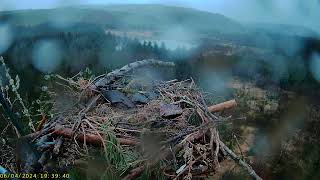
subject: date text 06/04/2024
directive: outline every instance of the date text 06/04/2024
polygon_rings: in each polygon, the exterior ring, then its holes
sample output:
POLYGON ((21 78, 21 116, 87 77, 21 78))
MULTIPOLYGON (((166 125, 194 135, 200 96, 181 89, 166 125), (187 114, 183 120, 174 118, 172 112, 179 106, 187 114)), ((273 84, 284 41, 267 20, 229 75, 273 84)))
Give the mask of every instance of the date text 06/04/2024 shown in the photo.
POLYGON ((31 173, 31 174, 20 173, 16 174, 0 174, 0 179, 9 179, 7 178, 14 179, 14 178, 21 179, 69 179, 70 177, 70 175, 66 173, 67 174, 51 173, 43 173, 35 174, 31 173))

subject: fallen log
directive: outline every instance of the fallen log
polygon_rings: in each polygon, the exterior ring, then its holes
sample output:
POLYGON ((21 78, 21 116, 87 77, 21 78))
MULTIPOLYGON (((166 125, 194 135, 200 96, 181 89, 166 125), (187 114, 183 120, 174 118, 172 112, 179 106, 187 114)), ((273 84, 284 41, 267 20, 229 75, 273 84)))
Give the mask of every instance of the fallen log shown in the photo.
POLYGON ((237 106, 237 104, 235 100, 232 100, 228 101, 214 105, 213 105, 209 107, 208 106, 208 111, 212 113, 217 112, 218 112, 228 109, 235 108, 233 107, 237 106))

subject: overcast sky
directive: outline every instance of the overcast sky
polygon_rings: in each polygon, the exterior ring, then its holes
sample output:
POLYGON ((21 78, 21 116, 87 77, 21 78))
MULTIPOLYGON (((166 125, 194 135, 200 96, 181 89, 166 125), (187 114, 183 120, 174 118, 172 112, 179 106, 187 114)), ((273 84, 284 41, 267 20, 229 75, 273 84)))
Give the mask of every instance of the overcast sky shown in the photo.
POLYGON ((55 7, 85 4, 102 4, 119 3, 130 4, 134 3, 147 4, 153 3, 179 6, 190 7, 198 9, 222 14, 224 15, 240 21, 247 21, 266 22, 288 24, 301 25, 320 31, 320 25, 319 21, 320 17, 320 0, 0 0, 0 10, 25 9, 51 8, 55 7))

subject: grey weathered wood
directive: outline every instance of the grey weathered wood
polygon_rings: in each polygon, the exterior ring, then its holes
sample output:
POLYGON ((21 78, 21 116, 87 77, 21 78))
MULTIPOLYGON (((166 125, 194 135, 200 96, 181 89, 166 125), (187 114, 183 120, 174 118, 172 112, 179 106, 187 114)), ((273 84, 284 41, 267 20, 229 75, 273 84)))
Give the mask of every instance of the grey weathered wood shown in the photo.
POLYGON ((113 71, 105 75, 97 77, 99 78, 95 80, 94 80, 93 84, 97 87, 103 87, 108 85, 114 81, 118 78, 123 76, 129 72, 135 69, 140 68, 146 66, 166 66, 173 67, 175 64, 172 62, 168 62, 160 61, 152 59, 147 59, 145 60, 137 61, 129 64, 119 69, 113 71))
POLYGON ((220 140, 219 144, 222 149, 226 152, 229 157, 230 157, 237 163, 241 166, 246 169, 250 176, 257 180, 262 180, 262 178, 256 174, 256 173, 251 166, 244 161, 239 157, 230 149, 221 141, 220 140))

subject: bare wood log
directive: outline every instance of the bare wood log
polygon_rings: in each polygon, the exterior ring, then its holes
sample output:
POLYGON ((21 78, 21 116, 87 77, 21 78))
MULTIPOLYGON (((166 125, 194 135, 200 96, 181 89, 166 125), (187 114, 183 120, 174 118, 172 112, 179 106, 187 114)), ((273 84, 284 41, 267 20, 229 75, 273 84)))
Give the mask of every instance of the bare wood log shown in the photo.
MULTIPOLYGON (((75 137, 76 140, 82 142, 84 142, 85 139, 87 143, 94 145, 99 145, 97 146, 103 145, 102 139, 97 135, 91 134, 87 134, 85 135, 81 134, 77 134, 75 137)), ((55 135, 60 136, 64 136, 62 137, 67 138, 71 139, 73 134, 73 130, 70 128, 58 128, 52 133, 55 135)), ((120 144, 125 145, 135 145, 140 144, 136 141, 131 139, 117 138, 117 140, 120 144)))
POLYGON ((240 158, 230 149, 221 141, 220 140, 219 144, 222 149, 226 152, 229 157, 230 157, 237 163, 241 166, 246 169, 250 176, 257 180, 262 180, 262 178, 258 176, 251 166, 244 161, 240 158))
POLYGON ((106 86, 117 79, 118 78, 135 69, 140 68, 144 66, 174 66, 175 64, 171 62, 157 61, 159 60, 150 59, 146 59, 148 60, 137 61, 129 64, 119 69, 113 71, 105 75, 99 77, 93 81, 93 85, 96 87, 101 87, 106 86))
POLYGON ((134 146, 140 144, 138 141, 132 139, 118 138, 117 137, 117 141, 122 145, 129 145, 134 146))
MULTIPOLYGON (((90 134, 83 135, 82 133, 78 134, 74 137, 77 141, 84 142, 85 139, 86 141, 86 142, 90 144, 99 146, 103 145, 103 143, 101 139, 98 135, 90 134)), ((73 134, 73 130, 70 128, 65 128, 58 125, 57 126, 49 131, 48 132, 52 133, 52 136, 61 136, 64 138, 72 139, 73 134)), ((139 143, 139 142, 135 140, 131 139, 117 138, 118 142, 122 145, 133 145, 131 146, 138 145, 139 143)), ((38 132, 30 134, 29 134, 21 138, 26 139, 32 139, 36 137, 43 132, 38 132)))
POLYGON ((214 105, 213 105, 209 107, 208 106, 208 111, 212 113, 217 112, 218 112, 228 109, 235 108, 233 107, 237 106, 237 104, 235 100, 232 100, 228 101, 214 105))

